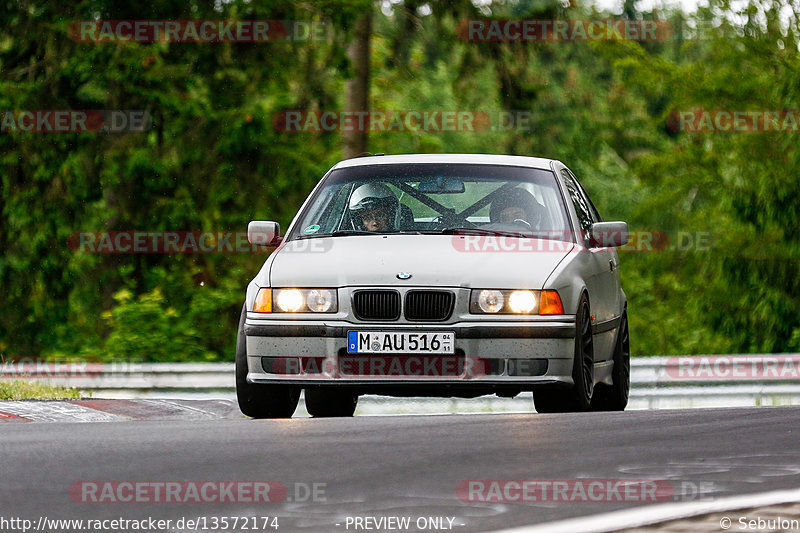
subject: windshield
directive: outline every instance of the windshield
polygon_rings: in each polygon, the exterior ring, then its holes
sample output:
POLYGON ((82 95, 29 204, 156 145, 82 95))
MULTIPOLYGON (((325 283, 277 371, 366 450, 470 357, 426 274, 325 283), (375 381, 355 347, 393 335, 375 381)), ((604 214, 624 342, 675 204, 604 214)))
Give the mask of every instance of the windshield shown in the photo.
POLYGON ((406 233, 437 234, 462 232, 489 233, 525 237, 564 239, 569 227, 563 201, 552 171, 513 166, 461 164, 386 164, 353 167, 334 170, 301 214, 287 239, 378 233, 406 233))

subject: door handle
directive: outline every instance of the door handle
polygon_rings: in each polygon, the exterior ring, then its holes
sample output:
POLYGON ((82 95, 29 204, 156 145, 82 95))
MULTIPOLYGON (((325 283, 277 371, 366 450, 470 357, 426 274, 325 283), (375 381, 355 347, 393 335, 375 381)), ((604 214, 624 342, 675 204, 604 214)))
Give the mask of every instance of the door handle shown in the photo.
POLYGON ((613 271, 614 271, 615 267, 615 264, 613 260, 609 260, 610 270, 613 271))

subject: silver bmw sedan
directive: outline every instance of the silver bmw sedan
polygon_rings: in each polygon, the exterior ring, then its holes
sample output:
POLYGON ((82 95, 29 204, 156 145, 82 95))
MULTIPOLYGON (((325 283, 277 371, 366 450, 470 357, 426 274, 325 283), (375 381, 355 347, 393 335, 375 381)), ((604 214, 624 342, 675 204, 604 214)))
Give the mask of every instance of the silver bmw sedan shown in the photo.
POLYGON ((248 286, 238 329, 235 366, 238 402, 243 414, 258 418, 292 417, 303 389, 307 409, 312 416, 352 416, 360 395, 475 397, 492 393, 507 398, 531 390, 537 412, 624 410, 630 389, 629 341, 625 294, 621 288, 616 248, 629 241, 626 222, 604 222, 572 171, 556 160, 516 156, 466 154, 367 156, 339 162, 319 181, 283 235, 274 221, 251 221, 247 236, 252 244, 277 247, 248 286))

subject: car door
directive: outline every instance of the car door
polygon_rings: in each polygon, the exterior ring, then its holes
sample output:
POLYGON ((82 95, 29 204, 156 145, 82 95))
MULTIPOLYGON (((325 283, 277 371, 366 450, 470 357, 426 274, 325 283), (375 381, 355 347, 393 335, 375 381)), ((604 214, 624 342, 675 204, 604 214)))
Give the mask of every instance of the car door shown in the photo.
POLYGON ((593 223, 601 221, 599 215, 573 174, 567 168, 561 168, 562 180, 566 188, 566 193, 574 210, 579 226, 576 230, 578 243, 585 247, 580 253, 584 255, 583 265, 585 274, 584 278, 589 296, 593 328, 595 332, 595 360, 605 360, 610 356, 613 340, 613 331, 607 329, 612 325, 616 314, 619 285, 616 269, 617 265, 616 254, 612 248, 602 248, 593 246, 590 236, 591 227, 593 223))
MULTIPOLYGON (((602 272, 603 296, 604 302, 607 302, 609 307, 607 320, 615 318, 620 314, 620 307, 621 289, 619 272, 618 268, 619 262, 616 248, 610 247, 594 249, 608 254, 602 258, 608 260, 609 269, 602 272)), ((571 171, 567 169, 578 187, 579 191, 589 207, 590 214, 593 222, 603 222, 596 208, 583 187, 571 171)))

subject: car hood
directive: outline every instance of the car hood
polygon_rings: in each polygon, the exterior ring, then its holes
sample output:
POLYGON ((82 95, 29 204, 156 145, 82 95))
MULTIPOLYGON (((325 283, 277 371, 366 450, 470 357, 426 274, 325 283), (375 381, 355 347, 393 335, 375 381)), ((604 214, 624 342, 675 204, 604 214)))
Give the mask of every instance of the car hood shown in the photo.
POLYGON ((481 288, 542 288, 547 278, 561 261, 574 247, 573 243, 525 238, 463 235, 358 235, 296 240, 284 243, 274 254, 270 272, 270 284, 274 287, 411 286, 435 286, 481 288), (398 279, 398 273, 410 274, 411 278, 404 280, 398 279))

